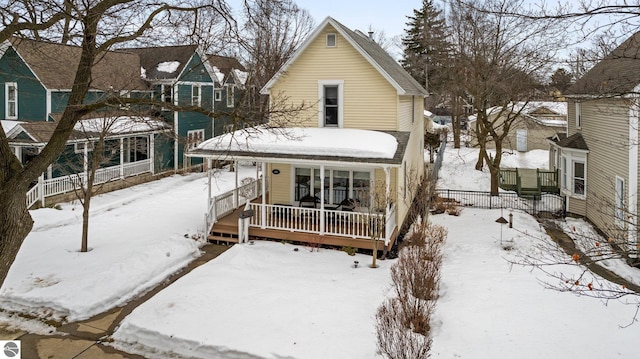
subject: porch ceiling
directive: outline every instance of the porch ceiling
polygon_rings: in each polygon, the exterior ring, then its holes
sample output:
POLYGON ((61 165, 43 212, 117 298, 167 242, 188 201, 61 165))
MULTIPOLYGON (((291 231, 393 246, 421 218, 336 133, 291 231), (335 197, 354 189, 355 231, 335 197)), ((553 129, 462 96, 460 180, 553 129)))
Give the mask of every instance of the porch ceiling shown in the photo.
POLYGON ((219 160, 244 160, 261 162, 280 163, 316 163, 348 165, 352 164, 360 166, 371 166, 375 167, 386 166, 394 167, 401 166, 410 136, 410 132, 390 131, 371 131, 385 133, 396 139, 397 146, 391 158, 364 156, 350 153, 348 150, 353 148, 353 143, 350 143, 350 148, 343 151, 342 144, 338 141, 330 143, 331 151, 332 154, 309 154, 312 150, 305 151, 304 140, 299 140, 300 145, 298 150, 287 153, 281 153, 269 151, 262 151, 251 149, 240 149, 235 146, 220 146, 216 148, 203 148, 199 147, 187 153, 187 156, 194 157, 209 158, 219 160), (340 155, 345 152, 350 154, 346 155, 340 155))

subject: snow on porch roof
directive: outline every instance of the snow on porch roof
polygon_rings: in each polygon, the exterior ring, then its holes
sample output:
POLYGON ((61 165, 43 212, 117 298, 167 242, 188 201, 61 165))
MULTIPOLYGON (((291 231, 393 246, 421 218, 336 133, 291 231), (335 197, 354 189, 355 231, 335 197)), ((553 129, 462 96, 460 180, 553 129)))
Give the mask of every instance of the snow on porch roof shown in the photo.
POLYGON ((195 157, 245 157, 320 160, 330 160, 342 162, 366 162, 396 164, 401 163, 409 136, 409 132, 387 132, 357 129, 331 128, 267 128, 262 126, 240 130, 210 139, 202 143, 188 155, 195 157))

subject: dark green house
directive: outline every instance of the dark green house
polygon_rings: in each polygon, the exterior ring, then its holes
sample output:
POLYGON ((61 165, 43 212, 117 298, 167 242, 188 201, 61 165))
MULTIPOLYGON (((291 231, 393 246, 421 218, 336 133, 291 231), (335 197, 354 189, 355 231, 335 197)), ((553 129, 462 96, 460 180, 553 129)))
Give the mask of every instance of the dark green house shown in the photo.
MULTIPOLYGON (((109 97, 150 99, 145 104, 112 106, 93 113, 78 124, 58 162, 51 166, 41 178, 42 188, 61 187, 49 181, 62 181, 75 165, 76 172, 86 171, 88 155, 93 149, 99 134, 95 129, 88 131, 83 127, 91 124, 105 131, 110 160, 100 165, 105 181, 145 172, 153 174, 169 170, 187 169, 201 163, 202 159, 186 159, 184 152, 221 131, 223 124, 215 124, 214 115, 217 106, 233 107, 243 75, 243 68, 238 64, 223 77, 214 70, 196 45, 121 49, 108 52, 101 56, 92 70, 92 84, 84 102, 92 103, 109 97), (162 102, 169 102, 172 106, 162 106, 162 102)), ((16 156, 25 164, 45 146, 57 124, 57 120, 66 106, 74 79, 81 49, 75 46, 18 38, 0 44, 0 116, 2 127, 16 156)), ((44 196, 52 195, 47 191, 44 196)))

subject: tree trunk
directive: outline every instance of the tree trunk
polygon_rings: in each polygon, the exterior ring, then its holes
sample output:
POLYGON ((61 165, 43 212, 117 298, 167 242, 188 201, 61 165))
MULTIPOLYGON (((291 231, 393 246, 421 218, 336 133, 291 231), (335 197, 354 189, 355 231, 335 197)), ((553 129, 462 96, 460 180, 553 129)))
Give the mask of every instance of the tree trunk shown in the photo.
POLYGON ((33 221, 26 207, 26 193, 27 189, 19 185, 7 183, 0 183, 0 232, 2 240, 0 240, 0 283, 4 282, 10 268, 13 263, 24 240, 33 227, 33 221))

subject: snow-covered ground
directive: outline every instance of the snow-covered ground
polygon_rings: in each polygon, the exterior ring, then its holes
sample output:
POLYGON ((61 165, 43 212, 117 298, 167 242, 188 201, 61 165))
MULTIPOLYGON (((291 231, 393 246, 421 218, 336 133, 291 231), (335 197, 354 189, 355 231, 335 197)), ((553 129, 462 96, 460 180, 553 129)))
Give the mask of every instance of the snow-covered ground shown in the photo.
MULTIPOLYGON (((368 268, 371 257, 324 249, 312 252, 309 248, 269 242, 234 246, 216 259, 191 272, 136 309, 124 321, 114 336, 114 345, 143 353, 146 358, 165 358, 168 351, 195 358, 299 358, 376 358, 374 313, 390 289, 389 270, 394 261, 381 261, 379 269, 368 268)), ((520 254, 537 254, 536 240, 550 242, 538 224, 527 214, 515 213, 513 230, 494 222, 504 212, 466 208, 459 217, 444 215, 431 216, 431 221, 448 227, 449 235, 444 248, 441 291, 433 321, 433 358, 636 358, 640 324, 620 329, 632 320, 636 307, 614 301, 606 302, 545 289, 541 283, 549 279, 540 271, 508 264, 520 254)), ((189 237, 201 229, 206 198, 206 179, 199 174, 173 177, 102 196, 95 200, 89 253, 79 254, 80 205, 63 204, 63 210, 41 209, 32 212, 37 226, 25 242, 0 294, 1 308, 71 319, 85 318, 130 299, 198 255, 198 243, 189 237)), ((488 190, 489 173, 474 171, 476 150, 447 148, 439 185, 443 188, 488 190)), ((546 167, 546 152, 513 155, 513 167, 535 162, 532 167, 546 167)), ((232 183, 233 174, 221 173, 219 191, 232 183)), ((256 174, 251 167, 242 177, 256 174)), ((558 267, 569 274, 575 268, 558 267)))
MULTIPOLYGON (((35 222, 33 229, 24 242, 4 284, 0 290, 0 308, 9 311, 17 311, 51 319, 73 321, 87 318, 124 303, 154 286, 198 256, 201 242, 193 239, 199 235, 204 225, 204 214, 206 207, 207 179, 204 174, 178 175, 160 180, 97 196, 92 201, 88 244, 90 251, 80 254, 82 215, 82 206, 77 202, 61 203, 61 209, 46 208, 30 211, 35 222)), ((216 177, 218 191, 232 189, 235 174, 221 170, 216 177)), ((255 167, 241 168, 240 178, 256 175, 255 167)))

